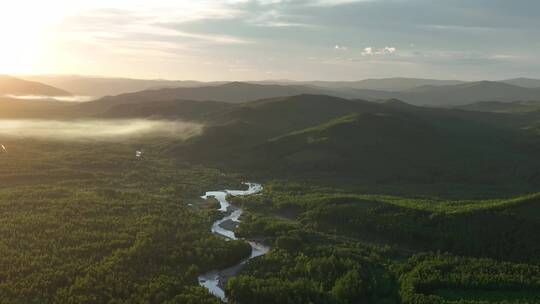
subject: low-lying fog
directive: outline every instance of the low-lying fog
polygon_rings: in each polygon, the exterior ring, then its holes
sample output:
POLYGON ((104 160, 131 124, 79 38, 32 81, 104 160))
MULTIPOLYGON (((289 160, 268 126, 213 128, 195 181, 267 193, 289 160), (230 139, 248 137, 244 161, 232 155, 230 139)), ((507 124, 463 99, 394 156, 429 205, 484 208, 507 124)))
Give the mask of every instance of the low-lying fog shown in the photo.
POLYGON ((129 138, 144 136, 171 136, 184 139, 199 134, 202 129, 202 125, 190 122, 159 120, 131 119, 89 120, 45 120, 23 119, 0 119, 0 137, 31 138, 66 140, 119 140, 129 138))
POLYGON ((85 102, 92 101, 96 99, 96 97, 90 96, 51 96, 29 95, 15 95, 9 94, 7 95, 2 95, 5 97, 21 100, 37 100, 50 101, 73 102, 85 102))

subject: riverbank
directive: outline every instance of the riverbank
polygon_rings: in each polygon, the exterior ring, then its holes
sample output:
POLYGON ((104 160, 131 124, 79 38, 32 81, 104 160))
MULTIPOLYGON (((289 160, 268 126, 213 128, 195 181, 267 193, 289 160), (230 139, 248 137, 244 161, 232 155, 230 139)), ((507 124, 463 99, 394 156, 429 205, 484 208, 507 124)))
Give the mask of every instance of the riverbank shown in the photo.
MULTIPOLYGON (((248 190, 234 190, 212 191, 207 192, 200 198, 207 199, 213 198, 218 201, 220 205, 218 210, 224 213, 224 217, 214 222, 211 228, 211 232, 231 240, 237 240, 235 233, 236 228, 240 222, 239 218, 244 213, 242 209, 231 205, 227 200, 227 195, 240 196, 255 194, 262 191, 263 187, 259 184, 253 183, 246 183, 248 186, 248 190)), ((224 290, 227 280, 231 277, 235 276, 246 263, 250 260, 267 253, 271 249, 262 243, 255 240, 246 240, 252 248, 251 255, 237 264, 225 269, 217 270, 213 270, 199 275, 198 280, 200 285, 208 289, 210 293, 221 299, 222 301, 227 302, 227 299, 224 290)))

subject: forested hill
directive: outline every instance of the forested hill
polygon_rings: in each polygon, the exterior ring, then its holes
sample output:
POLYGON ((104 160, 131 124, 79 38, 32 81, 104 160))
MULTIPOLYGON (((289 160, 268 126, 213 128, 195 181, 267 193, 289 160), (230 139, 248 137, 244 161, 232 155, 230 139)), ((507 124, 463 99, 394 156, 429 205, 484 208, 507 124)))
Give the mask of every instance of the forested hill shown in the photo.
POLYGON ((209 100, 238 103, 260 99, 294 95, 306 93, 321 94, 332 92, 327 89, 303 86, 287 85, 272 85, 252 84, 241 82, 231 82, 225 84, 200 87, 178 88, 169 88, 150 90, 107 97, 103 98, 100 102, 117 104, 124 103, 136 103, 157 101, 178 100, 200 100, 205 101, 209 100))
POLYGON ((421 191, 422 187, 429 186, 469 189, 485 194, 499 187, 492 195, 510 190, 517 193, 540 186, 539 140, 533 127, 539 116, 530 115, 472 112, 457 110, 425 108, 413 106, 394 100, 384 103, 353 101, 320 95, 300 95, 291 97, 264 100, 243 104, 214 116, 212 124, 208 126, 203 134, 173 148, 170 153, 189 160, 210 163, 233 170, 242 170, 255 175, 262 172, 266 175, 311 178, 343 179, 349 182, 376 187, 397 186, 421 191))

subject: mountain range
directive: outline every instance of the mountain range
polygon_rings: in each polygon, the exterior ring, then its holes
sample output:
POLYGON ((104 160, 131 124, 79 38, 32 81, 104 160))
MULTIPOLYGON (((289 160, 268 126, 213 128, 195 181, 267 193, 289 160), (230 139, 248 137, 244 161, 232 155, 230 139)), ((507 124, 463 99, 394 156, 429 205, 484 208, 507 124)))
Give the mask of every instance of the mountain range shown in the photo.
MULTIPOLYGON (((206 82, 186 80, 182 81, 155 79, 146 80, 142 79, 118 78, 91 76, 65 75, 27 75, 22 78, 56 87, 76 95, 100 97, 118 95, 142 91, 169 88, 186 88, 207 87, 221 85, 229 83, 225 81, 206 82)), ((304 87, 303 93, 309 93, 306 87, 329 91, 334 91, 333 94, 343 97, 355 97, 367 99, 387 98, 391 97, 405 99, 392 93, 398 92, 402 93, 410 91, 420 87, 438 87, 474 84, 474 81, 445 80, 414 78, 394 77, 396 78, 368 79, 357 81, 304 81, 282 80, 250 81, 242 81, 245 83, 265 85, 274 85, 304 87)), ((540 88, 540 80, 528 78, 514 78, 496 81, 498 83, 503 83, 524 88, 540 88)))
POLYGON ((344 98, 369 100, 374 101, 395 98, 415 105, 438 106, 457 106, 482 101, 502 101, 506 102, 540 100, 540 88, 525 88, 499 82, 482 81, 452 85, 437 86, 429 85, 417 87, 406 91, 396 92, 346 88, 333 89, 302 85, 253 84, 249 83, 235 82, 225 84, 191 88, 171 88, 151 90, 102 98, 100 103, 135 103, 153 101, 180 100, 208 100, 238 103, 260 99, 306 94, 329 95, 344 98))
POLYGON ((210 163, 218 167, 267 176, 313 178, 331 177, 332 181, 341 178, 365 185, 380 186, 386 183, 408 185, 421 184, 460 185, 474 184, 477 189, 490 189, 492 184, 505 184, 516 189, 540 187, 540 162, 539 156, 540 144, 537 135, 540 112, 517 114, 474 112, 457 109, 429 108, 414 106, 395 100, 377 103, 358 100, 348 100, 330 96, 305 94, 289 97, 274 98, 232 105, 225 109, 205 116, 204 120, 207 125, 203 134, 180 143, 170 149, 169 153, 193 162, 210 163))
POLYGON ((435 86, 452 85, 465 83, 464 81, 452 80, 443 80, 414 78, 407 78, 397 77, 395 78, 367 79, 356 81, 304 81, 278 80, 272 81, 272 80, 256 82, 262 84, 279 84, 283 85, 292 84, 302 85, 333 89, 347 88, 354 89, 372 90, 396 92, 408 90, 421 86, 431 85, 435 86))
POLYGON ((76 95, 87 96, 101 97, 121 94, 160 88, 183 87, 192 87, 213 85, 211 83, 207 83, 196 81, 184 81, 164 80, 158 79, 152 80, 108 77, 94 76, 64 75, 26 75, 20 76, 26 79, 43 83, 66 90, 76 95))
MULTIPOLYGON (((142 116, 146 114, 172 116, 180 113, 175 101, 213 101, 217 103, 243 103, 256 100, 292 96, 304 94, 333 96, 353 100, 362 100, 379 102, 391 99, 396 99, 412 105, 435 107, 461 107, 467 109, 466 105, 482 102, 488 102, 532 104, 540 100, 540 88, 526 88, 500 82, 481 81, 447 85, 426 85, 399 92, 394 92, 365 89, 343 88, 334 89, 302 85, 253 84, 255 83, 235 82, 205 86, 153 89, 136 92, 104 97, 94 101, 70 105, 54 104, 55 111, 43 111, 45 115, 53 115, 59 113, 57 108, 63 107, 71 112, 87 116, 103 115, 136 116, 142 116)), ((62 90, 38 83, 15 80, 20 84, 29 84, 22 90, 22 85, 10 87, 19 89, 8 91, 10 95, 16 92, 29 95, 48 94, 70 94, 62 90)), ((35 107, 31 103, 25 107, 35 107)), ((21 104, 15 108, 25 108, 21 104)), ((25 109, 25 113, 35 109, 25 109)), ((45 108, 40 105, 39 109, 45 108)), ((192 105, 198 107, 202 105, 192 105)))
POLYGON ((461 106, 455 107, 467 111, 492 112, 507 113, 522 113, 529 112, 540 111, 540 101, 517 101, 513 102, 488 101, 484 102, 478 102, 461 106))
POLYGON ((105 97, 91 102, 73 103, 46 101, 23 101, 6 98, 0 99, 1 115, 8 118, 46 118, 65 119, 96 118, 103 119, 116 118, 177 119, 202 123, 206 126, 201 135, 169 145, 165 152, 184 160, 212 165, 234 171, 245 171, 256 176, 261 171, 266 176, 299 176, 304 178, 332 176, 332 181, 343 177, 366 185, 401 184, 421 184, 460 185, 474 184, 479 189, 491 189, 492 184, 505 185, 516 191, 540 186, 540 142, 537 135, 540 130, 540 111, 535 109, 536 102, 519 100, 537 100, 540 89, 519 87, 505 83, 485 81, 438 86, 427 85, 400 92, 393 92, 359 89, 332 89, 302 85, 259 84, 235 82, 197 87, 156 89, 105 97), (517 109, 527 106, 528 110, 497 110, 501 104, 517 109), (484 101, 473 105, 463 106, 475 101, 484 101))

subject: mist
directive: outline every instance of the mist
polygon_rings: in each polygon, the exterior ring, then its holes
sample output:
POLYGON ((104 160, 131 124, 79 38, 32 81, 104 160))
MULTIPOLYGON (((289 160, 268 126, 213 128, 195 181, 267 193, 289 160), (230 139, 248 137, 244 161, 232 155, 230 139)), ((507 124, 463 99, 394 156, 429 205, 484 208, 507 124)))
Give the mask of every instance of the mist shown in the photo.
POLYGON ((23 119, 7 119, 5 120, 0 120, 0 137, 11 138, 26 138, 49 139, 77 141, 80 140, 120 140, 144 136, 167 136, 184 139, 200 134, 202 130, 202 124, 180 121, 133 119, 88 120, 45 120, 23 119))
POLYGON ((78 103, 92 101, 97 99, 96 97, 90 96, 52 96, 30 95, 19 95, 7 94, 2 96, 6 97, 21 100, 35 100, 52 101, 69 102, 78 103))

